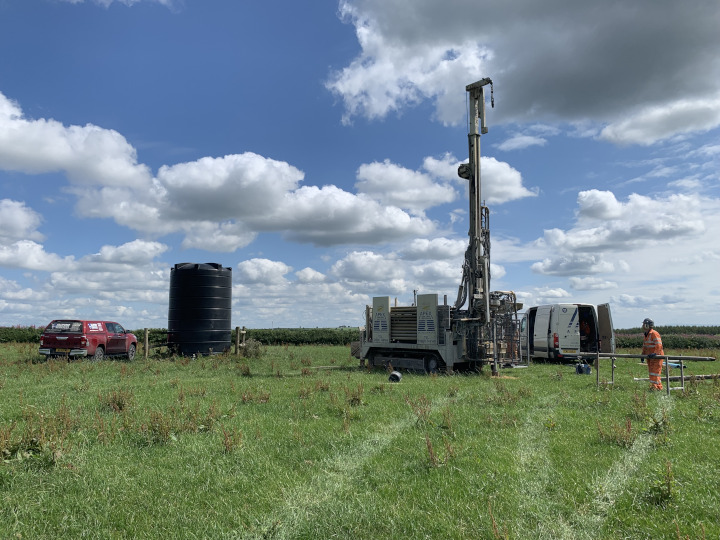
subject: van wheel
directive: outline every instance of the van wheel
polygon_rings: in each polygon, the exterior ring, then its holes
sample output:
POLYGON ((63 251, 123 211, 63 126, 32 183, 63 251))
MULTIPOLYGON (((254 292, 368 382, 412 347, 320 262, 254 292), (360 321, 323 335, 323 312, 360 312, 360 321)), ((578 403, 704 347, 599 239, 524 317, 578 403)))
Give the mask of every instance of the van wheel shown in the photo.
POLYGON ((95 353, 92 358, 92 361, 100 361, 104 359, 104 351, 103 347, 99 346, 96 349, 95 353))
POLYGON ((127 355, 128 361, 132 361, 134 358, 136 354, 136 348, 135 344, 130 344, 127 355))

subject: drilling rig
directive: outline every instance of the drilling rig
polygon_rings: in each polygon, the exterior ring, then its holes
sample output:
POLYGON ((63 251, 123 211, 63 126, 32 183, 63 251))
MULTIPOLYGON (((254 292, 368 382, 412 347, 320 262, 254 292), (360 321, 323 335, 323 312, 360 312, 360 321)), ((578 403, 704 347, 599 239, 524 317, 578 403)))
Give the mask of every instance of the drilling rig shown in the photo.
POLYGON ((465 86, 469 99, 469 129, 468 136, 469 162, 459 165, 458 176, 469 181, 469 244, 466 251, 457 298, 453 305, 448 304, 446 294, 442 305, 438 301, 438 294, 416 294, 413 306, 391 306, 390 297, 374 297, 372 306, 365 306, 365 326, 361 331, 361 340, 353 352, 361 361, 361 365, 418 371, 451 373, 457 370, 482 370, 484 365, 491 365, 493 374, 497 374, 498 366, 521 363, 518 312, 522 307, 513 291, 490 291, 490 248, 489 209, 482 204, 480 150, 480 137, 488 132, 485 115, 485 88, 490 85, 491 106, 494 107, 493 84, 489 77, 465 86))

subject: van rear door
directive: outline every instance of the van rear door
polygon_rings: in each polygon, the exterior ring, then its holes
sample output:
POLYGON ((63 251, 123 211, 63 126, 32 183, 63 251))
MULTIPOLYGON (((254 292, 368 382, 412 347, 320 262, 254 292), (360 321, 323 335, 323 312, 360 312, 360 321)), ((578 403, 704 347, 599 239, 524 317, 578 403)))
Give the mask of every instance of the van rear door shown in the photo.
POLYGON ((615 339, 613 326, 611 317, 610 304, 601 304, 597 306, 598 322, 598 334, 600 342, 600 352, 605 353, 615 353, 615 339))
POLYGON ((550 322, 553 305, 537 306, 535 317, 534 326, 532 324, 532 333, 533 339, 531 356, 544 358, 550 358, 549 352, 550 344, 550 322))
POLYGON ((520 329, 520 353, 522 361, 528 361, 529 352, 528 329, 528 313, 526 312, 521 320, 520 329))
POLYGON ((557 310, 557 331, 559 338, 558 356, 578 355, 580 351, 579 314, 578 306, 573 304, 560 304, 557 310))
POLYGON ((534 332, 537 307, 532 307, 527 309, 521 321, 520 334, 521 357, 524 362, 529 362, 534 354, 534 332))

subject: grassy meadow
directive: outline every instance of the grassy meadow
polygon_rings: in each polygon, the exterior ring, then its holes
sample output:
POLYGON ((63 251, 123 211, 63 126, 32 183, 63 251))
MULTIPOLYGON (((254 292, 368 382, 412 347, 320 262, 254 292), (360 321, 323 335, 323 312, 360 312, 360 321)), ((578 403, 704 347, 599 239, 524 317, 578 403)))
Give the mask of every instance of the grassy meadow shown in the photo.
MULTIPOLYGON (((593 375, 577 375, 572 365, 536 364, 524 369, 505 369, 497 379, 486 374, 429 376, 405 373, 400 383, 389 383, 386 372, 361 370, 345 346, 265 347, 258 358, 208 357, 193 360, 156 356, 144 361, 141 350, 135 361, 41 361, 33 344, 0 344, 0 538, 441 538, 445 539, 720 538, 720 379, 688 381, 684 392, 653 393, 632 377, 647 377, 647 368, 633 359, 616 359, 615 385, 609 385, 610 363, 604 360, 599 388, 593 375)), ((688 362, 687 374, 719 373, 717 362, 688 362)), ((684 351, 685 355, 714 356, 712 350, 684 351)))

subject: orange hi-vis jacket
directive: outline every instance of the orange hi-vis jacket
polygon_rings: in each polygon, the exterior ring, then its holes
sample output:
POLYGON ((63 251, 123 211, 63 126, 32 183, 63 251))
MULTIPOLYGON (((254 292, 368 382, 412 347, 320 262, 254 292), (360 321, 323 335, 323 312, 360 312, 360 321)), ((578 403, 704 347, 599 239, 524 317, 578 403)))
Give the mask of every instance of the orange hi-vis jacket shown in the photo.
MULTIPOLYGON (((645 339, 643 344, 642 353, 644 355, 654 354, 662 356, 664 352, 661 338, 658 332, 651 328, 645 336, 645 339)), ((651 389, 662 390, 661 376, 662 372, 663 360, 658 358, 654 359, 647 358, 647 362, 651 389)))
POLYGON ((657 331, 651 328, 645 336, 645 339, 643 344, 642 353, 644 355, 654 354, 662 356, 664 353, 661 337, 657 331))

